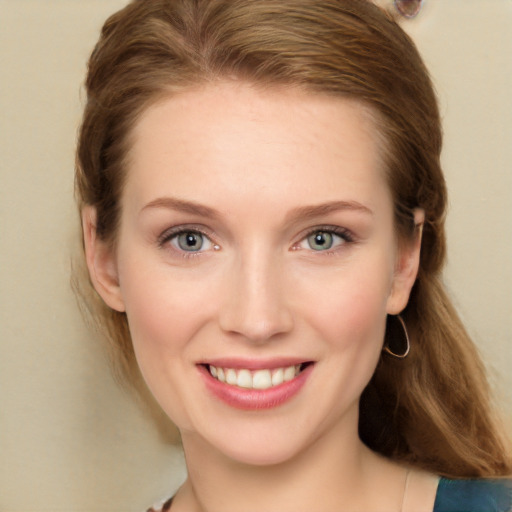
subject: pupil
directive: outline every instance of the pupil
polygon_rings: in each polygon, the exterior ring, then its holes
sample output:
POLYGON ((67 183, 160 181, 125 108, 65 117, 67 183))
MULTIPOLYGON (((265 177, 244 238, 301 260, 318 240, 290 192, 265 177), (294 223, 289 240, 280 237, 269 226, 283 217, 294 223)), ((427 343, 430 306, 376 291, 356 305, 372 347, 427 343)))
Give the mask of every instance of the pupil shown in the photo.
POLYGON ((331 249, 333 242, 333 238, 331 234, 327 232, 318 232, 313 234, 309 238, 309 243, 311 248, 315 250, 320 250, 331 249))
POLYGON ((202 246, 202 235, 196 233, 190 232, 182 234, 178 237, 178 243, 181 249, 188 251, 198 251, 202 246))
POLYGON ((315 238, 315 243, 316 241, 317 245, 324 245, 326 242, 324 234, 317 234, 315 238))

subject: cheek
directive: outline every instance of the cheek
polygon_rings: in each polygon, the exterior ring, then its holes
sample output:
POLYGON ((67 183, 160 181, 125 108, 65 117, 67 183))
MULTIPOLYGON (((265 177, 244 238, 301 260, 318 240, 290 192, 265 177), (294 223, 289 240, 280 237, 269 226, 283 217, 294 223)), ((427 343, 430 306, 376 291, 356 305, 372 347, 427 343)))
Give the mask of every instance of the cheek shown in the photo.
POLYGON ((333 290, 328 301, 326 294, 317 308, 324 312, 317 317, 316 328, 322 330, 321 335, 327 344, 326 348, 329 352, 331 375, 336 375, 338 385, 335 387, 337 407, 341 415, 349 404, 357 400, 372 377, 381 355, 386 323, 386 300, 388 292, 387 281, 382 281, 382 275, 378 276, 369 274, 359 275, 355 274, 344 280, 344 286, 333 290))
POLYGON ((134 350, 139 368, 148 387, 157 401, 179 428, 190 428, 190 423, 187 404, 187 397, 192 391, 182 385, 194 369, 192 353, 194 344, 190 342, 210 318, 211 288, 199 280, 181 279, 179 275, 160 264, 153 267, 140 261, 133 260, 122 267, 121 277, 126 276, 122 283, 122 291, 134 350))
MULTIPOLYGON (((300 314, 332 347, 347 354, 352 351, 354 357, 380 353, 384 334, 387 300, 390 294, 392 277, 392 265, 387 258, 382 258, 371 265, 350 265, 340 269, 334 274, 302 282, 300 314)), ((376 358, 371 356, 371 361, 376 358)))
POLYGON ((170 268, 157 264, 152 266, 139 259, 139 263, 135 259, 122 267, 121 277, 126 276, 126 279, 121 279, 121 287, 132 338, 137 356, 145 360, 151 357, 157 358, 179 352, 201 327, 209 316, 210 296, 207 283, 197 280, 180 278, 179 274, 173 273, 170 268))

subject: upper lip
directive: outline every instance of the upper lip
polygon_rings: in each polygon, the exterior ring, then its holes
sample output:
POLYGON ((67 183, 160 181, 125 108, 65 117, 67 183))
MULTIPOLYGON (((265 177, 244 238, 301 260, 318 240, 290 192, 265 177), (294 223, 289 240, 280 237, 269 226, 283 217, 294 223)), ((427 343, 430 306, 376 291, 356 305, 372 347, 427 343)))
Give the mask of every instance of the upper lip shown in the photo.
POLYGON ((222 358, 215 358, 201 361, 197 364, 202 365, 209 365, 218 368, 246 369, 251 370, 269 369, 284 368, 311 362, 314 362, 310 359, 294 357, 282 357, 267 359, 241 358, 226 357, 222 358))

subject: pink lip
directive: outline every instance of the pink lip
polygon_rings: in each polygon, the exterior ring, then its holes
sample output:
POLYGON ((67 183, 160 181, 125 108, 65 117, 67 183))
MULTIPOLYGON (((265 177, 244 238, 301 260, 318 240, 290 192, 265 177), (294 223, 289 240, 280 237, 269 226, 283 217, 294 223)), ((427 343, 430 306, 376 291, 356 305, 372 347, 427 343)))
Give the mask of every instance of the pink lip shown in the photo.
MULTIPOLYGON (((198 368, 205 382, 206 387, 214 396, 233 408, 245 410, 257 410, 268 409, 279 406, 292 399, 301 390, 313 369, 314 364, 310 364, 296 377, 291 380, 274 387, 263 390, 246 389, 224 383, 212 377, 207 367, 199 364, 198 368)), ((254 369, 279 367, 279 365, 250 367, 246 366, 232 366, 232 361, 229 365, 223 365, 219 364, 219 367, 240 368, 254 369)))

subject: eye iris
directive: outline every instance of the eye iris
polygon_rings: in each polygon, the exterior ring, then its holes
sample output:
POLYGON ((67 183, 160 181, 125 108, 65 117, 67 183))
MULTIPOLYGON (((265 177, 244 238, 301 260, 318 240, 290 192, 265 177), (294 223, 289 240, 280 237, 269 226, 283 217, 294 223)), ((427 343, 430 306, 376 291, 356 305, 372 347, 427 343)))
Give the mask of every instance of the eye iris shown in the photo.
POLYGON ((199 233, 189 232, 179 234, 178 239, 178 244, 181 249, 185 251, 196 251, 200 250, 203 244, 203 236, 199 233))
POLYGON ((333 244, 333 237, 331 233, 319 231, 314 233, 308 237, 308 241, 311 248, 315 250, 326 250, 331 248, 333 244))

